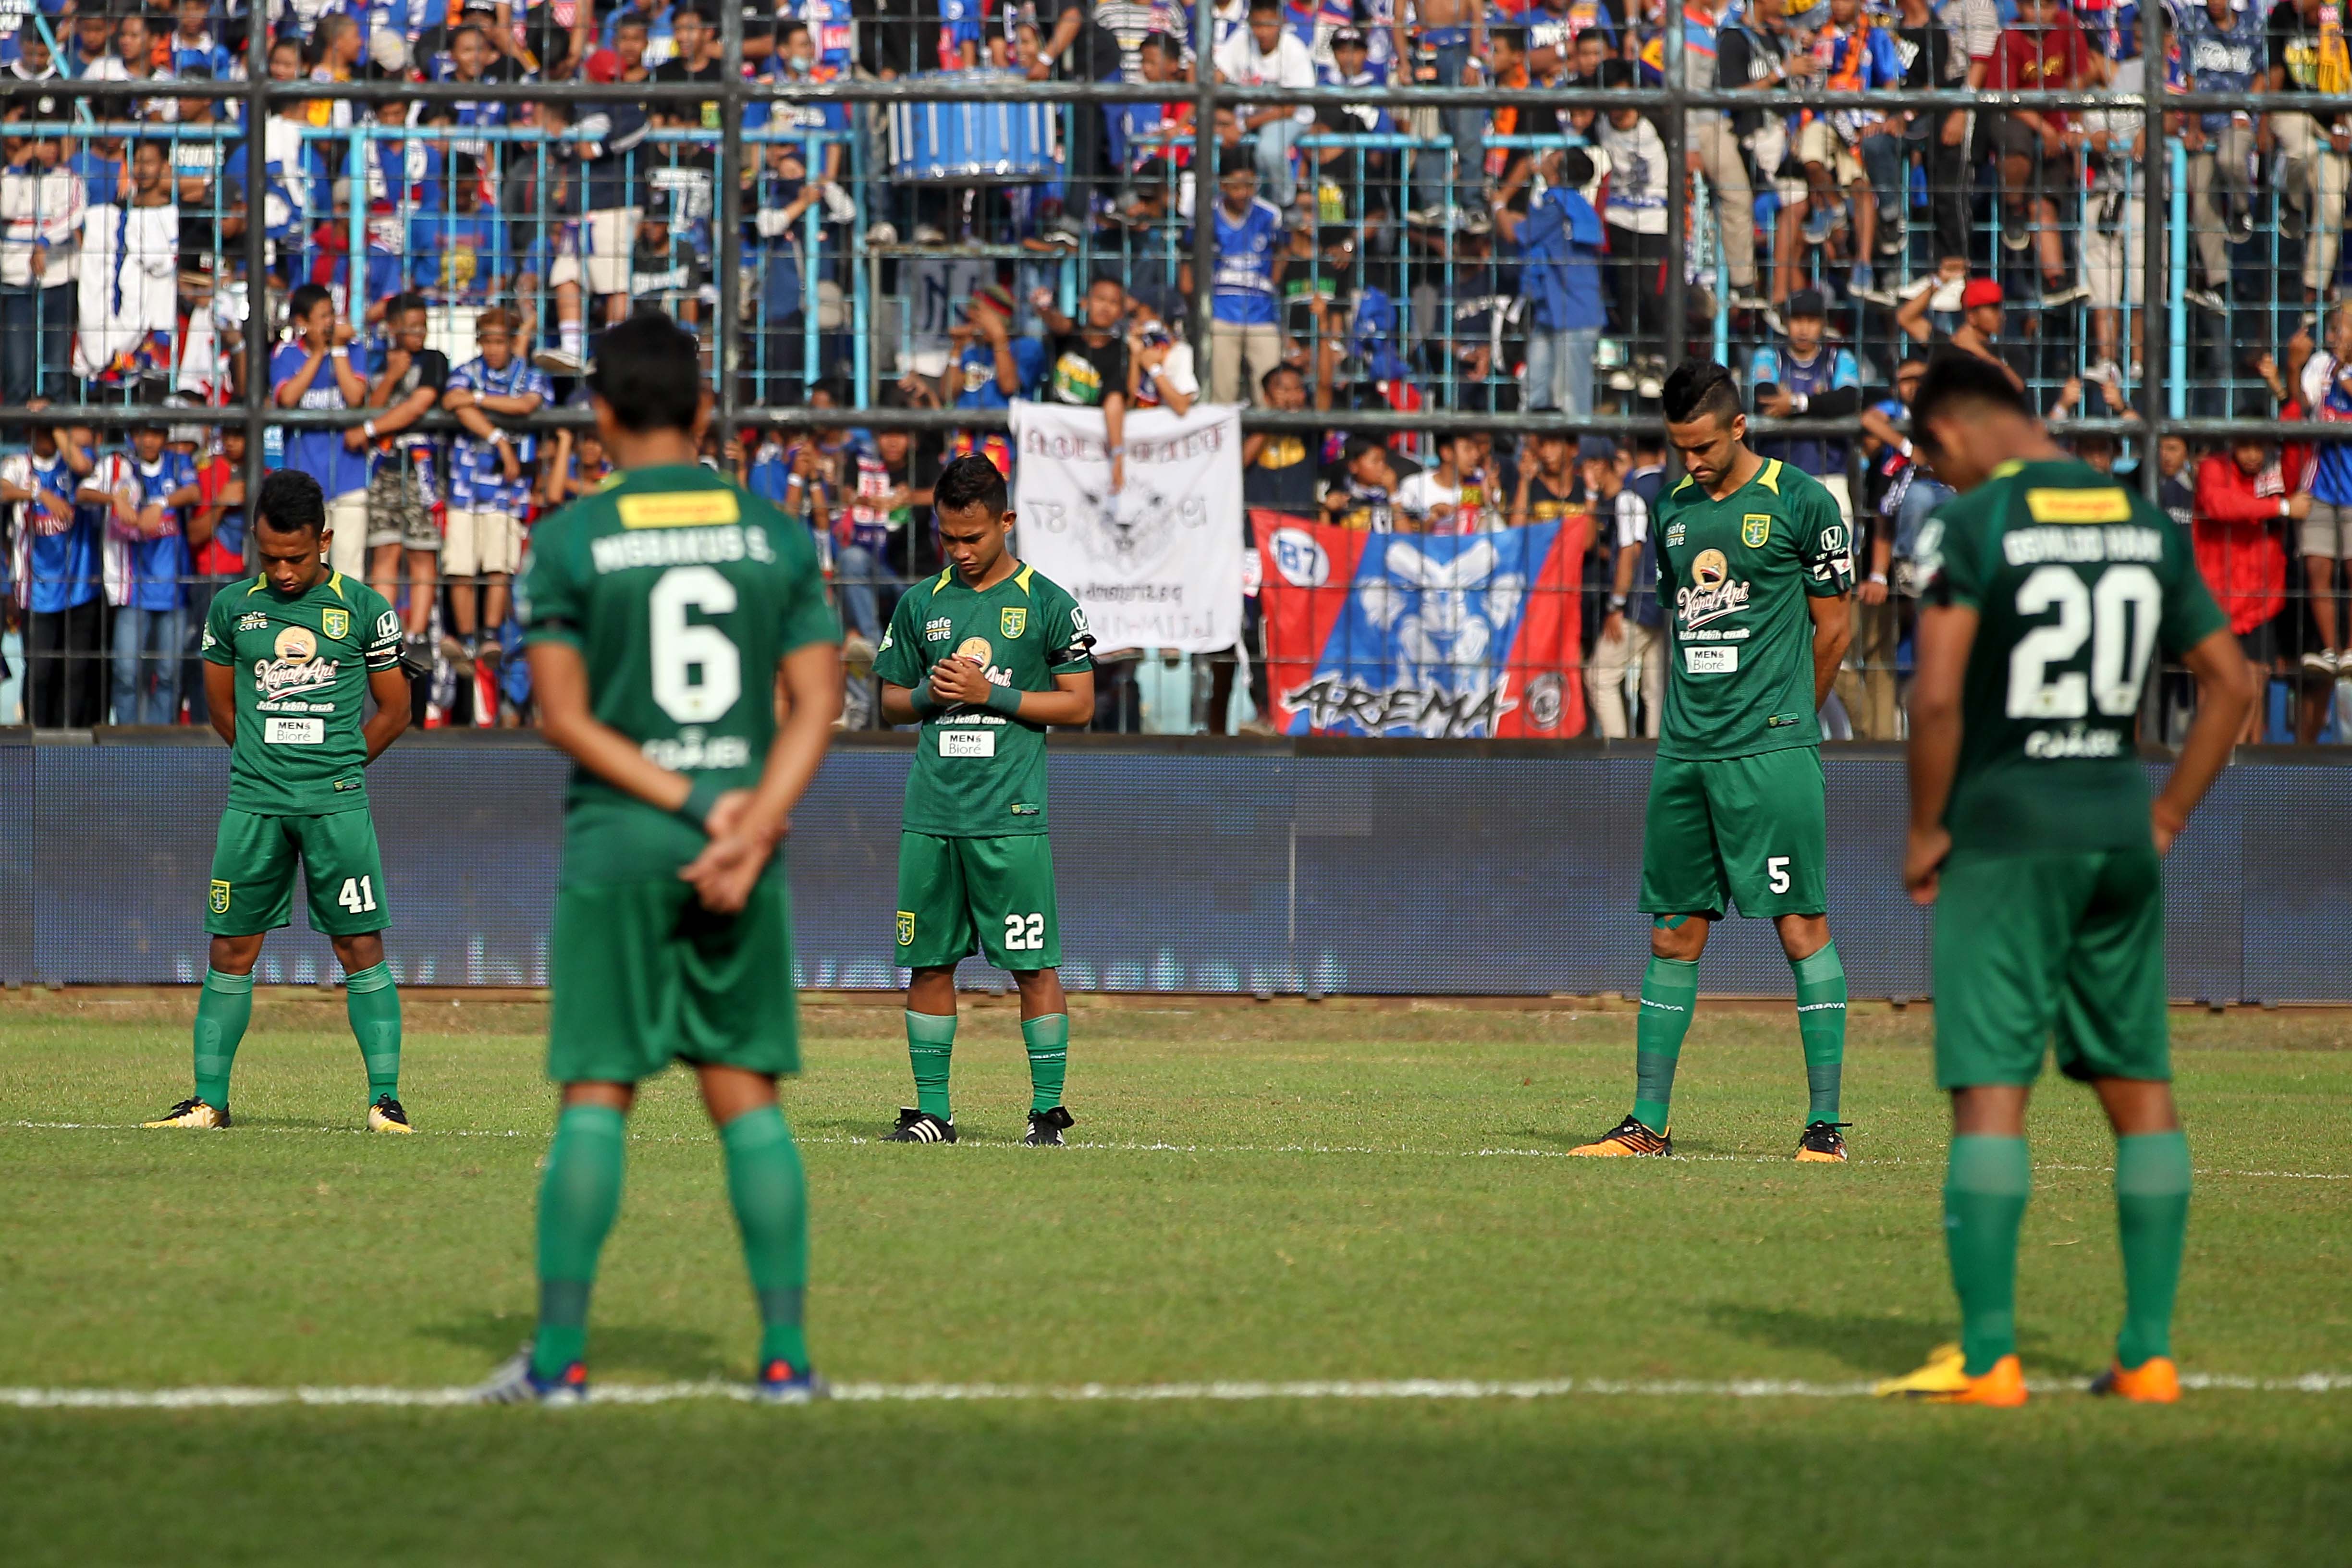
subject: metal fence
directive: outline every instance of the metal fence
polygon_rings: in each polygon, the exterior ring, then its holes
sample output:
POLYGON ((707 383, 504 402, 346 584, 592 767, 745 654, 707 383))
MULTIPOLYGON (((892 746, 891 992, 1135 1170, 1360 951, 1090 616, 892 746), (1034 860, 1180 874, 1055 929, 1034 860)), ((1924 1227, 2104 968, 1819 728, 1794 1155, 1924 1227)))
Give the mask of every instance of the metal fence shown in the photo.
MULTIPOLYGON (((1931 275, 1957 247, 1969 271, 2010 280, 2009 356, 2063 432, 2167 500, 2161 439, 2340 441, 2346 424, 2275 420, 2286 357, 2339 275, 2344 193, 2326 153, 2277 165, 2303 191, 2299 236, 2274 194, 2229 163, 2243 91, 1932 89, 1800 82, 1760 95, 1705 81, 1685 26, 1634 34, 1593 80, 1655 78, 1642 85, 1463 85, 1466 56, 1452 45, 1402 44, 1387 83, 1259 87, 1218 79, 1219 18, 1194 9, 1187 81, 1144 64, 1145 79, 1029 79, 1038 37, 1007 39, 1008 68, 749 78, 742 9, 722 6, 716 72, 708 80, 320 80, 276 68, 261 28, 247 39, 244 79, 78 84, 0 79, 0 103, 21 138, 102 149, 117 136, 155 143, 213 258, 165 309, 176 381, 202 307, 220 372, 173 420, 242 429, 247 488, 292 435, 362 426, 375 409, 275 407, 268 363, 278 340, 279 280, 340 279, 345 316, 362 325, 397 290, 425 300, 428 341, 457 361, 483 306, 511 303, 543 347, 643 297, 694 322, 709 342, 721 431, 811 434, 846 426, 982 444, 1005 423, 999 407, 958 407, 934 321, 977 280, 1011 283, 1010 334, 1051 333, 1103 272, 1182 331, 1202 388, 1254 389, 1262 345, 1216 318, 1217 225, 1183 216, 1192 176, 1243 159, 1275 181, 1302 170, 1279 352, 1294 352, 1304 407, 1253 406, 1245 432, 1318 443, 1338 430, 1423 460, 1453 432, 1487 438, 1486 521, 1515 517, 1510 447, 1542 434, 1631 439, 1655 432, 1655 382, 1686 353, 1714 353, 1759 382, 1762 352, 1787 358, 1792 302, 1820 289, 1827 326, 1880 392, 1894 393, 1899 350, 1949 316, 1951 278, 1906 311, 1890 283, 1931 275), (1538 346, 1504 268, 1519 197, 1572 152, 1615 160, 1622 195, 1638 165, 1664 189, 1655 207, 1610 209, 1604 277, 1615 321, 1591 344, 1538 346), (595 289, 593 231, 564 254, 565 221, 594 231, 593 205, 568 215, 548 195, 585 150, 620 160, 619 176, 667 221, 620 237, 625 288, 595 289), (2043 111, 2085 115, 2096 137, 2041 147, 2014 181, 2002 127, 2043 111), (1790 136, 1790 159, 1761 182, 1722 142, 1759 110, 1790 136), (311 203, 285 212, 268 130, 278 124, 311 203), (664 121, 617 154, 612 108, 626 102, 664 121), (1902 139, 1834 130, 1862 114, 1916 114, 1902 139), (1375 261, 1390 314, 1368 331, 1360 311, 1375 261), (173 119, 110 120, 113 109, 173 98, 173 119), (486 216, 466 172, 496 171, 500 198, 486 216), (2197 121, 2128 145, 2132 119, 2197 121), (366 197, 381 183, 411 186, 385 220, 366 197), (1594 393, 1556 367, 1589 353, 1594 393)), ((0 384, 48 400, 39 411, 6 397, 0 425, 117 431, 156 418, 131 377, 68 363, 52 288, 0 289, 0 384)), ((2332 731, 2334 683, 2295 680, 2301 653, 2352 640, 2289 537, 2284 580, 2217 585, 2276 602, 2286 731, 2332 731)), ((1904 627, 1898 606, 1876 607, 1847 702, 1864 732, 1891 733, 1904 627)), ((1884 437, 1864 418, 1757 417, 1759 442, 1840 446, 1858 510, 1875 499, 1860 449, 1884 437)), ((43 721, 102 719, 119 658, 94 647, 81 694, 43 721)), ((2268 109, 2312 126, 2352 112, 2352 96, 2302 92, 2268 109)), ((876 567, 883 594, 921 569, 925 542, 908 527, 876 567)), ((132 669, 179 663, 170 626, 131 637, 132 669)), ((1611 584, 1589 574, 1571 586, 1589 649, 1611 584)), ((1539 52, 1534 31, 1497 26, 1489 68, 1539 52)), ((513 427, 580 432, 585 412, 556 400, 513 427)), ((2168 58, 2164 10, 2147 8, 2139 58, 2168 58)), ((1327 517, 1426 527, 1342 498, 1327 517)), ((455 434, 438 412, 415 428, 455 434)))

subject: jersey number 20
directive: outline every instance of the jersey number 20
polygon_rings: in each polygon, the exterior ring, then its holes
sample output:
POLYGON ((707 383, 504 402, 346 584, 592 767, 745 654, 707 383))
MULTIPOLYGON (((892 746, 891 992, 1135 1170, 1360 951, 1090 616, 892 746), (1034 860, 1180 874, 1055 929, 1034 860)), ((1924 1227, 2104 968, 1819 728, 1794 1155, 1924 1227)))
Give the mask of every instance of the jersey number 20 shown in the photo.
POLYGON ((2011 651, 2005 714, 2011 719, 2074 720, 2086 717, 2094 701, 2102 716, 2121 717, 2135 711, 2162 612, 2162 589, 2153 572, 2139 563, 2109 565, 2090 587, 2071 567, 2051 564, 2039 567, 2019 585, 2014 607, 2021 616, 2036 616, 2056 610, 2057 621, 2027 631, 2011 651), (2051 671, 2075 659, 2086 640, 2093 646, 2089 670, 2051 671))
POLYGON ((666 713, 681 724, 706 724, 722 718, 737 701, 741 690, 740 656, 737 647, 719 626, 688 621, 689 610, 714 616, 734 611, 738 602, 736 587, 715 568, 704 565, 672 567, 656 581, 649 595, 651 681, 654 700, 666 713))

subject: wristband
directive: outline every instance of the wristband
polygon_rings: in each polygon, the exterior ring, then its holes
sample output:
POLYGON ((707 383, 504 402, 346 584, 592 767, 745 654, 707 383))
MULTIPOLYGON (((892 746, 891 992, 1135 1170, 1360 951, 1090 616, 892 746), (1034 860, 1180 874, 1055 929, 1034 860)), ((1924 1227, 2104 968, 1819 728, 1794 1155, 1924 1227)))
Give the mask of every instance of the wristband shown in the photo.
POLYGON ((1017 715, 1021 703, 1022 692, 1009 687, 997 686, 992 683, 985 705, 992 710, 1010 715, 1017 715))
POLYGON ((1867 582, 1884 586, 1889 582, 1886 574, 1874 572, 1868 575, 1867 582))
POLYGON ((697 827, 707 830, 706 818, 719 797, 729 788, 714 774, 700 774, 693 780, 688 795, 677 811, 677 815, 697 827))
POLYGON ((2279 510, 2278 515, 2283 518, 2288 518, 2291 514, 2291 508, 2289 500, 2283 497, 2278 503, 2279 510))
POLYGON ((943 710, 944 706, 931 695, 928 681, 912 689, 908 692, 910 706, 920 720, 927 720, 943 710))
POLYGON ((1610 610, 1613 613, 1622 613, 1628 607, 1628 596, 1612 594, 1608 601, 1610 610))
POLYGON ((362 428, 363 437, 373 440, 377 435, 375 423, 371 419, 363 422, 362 428))

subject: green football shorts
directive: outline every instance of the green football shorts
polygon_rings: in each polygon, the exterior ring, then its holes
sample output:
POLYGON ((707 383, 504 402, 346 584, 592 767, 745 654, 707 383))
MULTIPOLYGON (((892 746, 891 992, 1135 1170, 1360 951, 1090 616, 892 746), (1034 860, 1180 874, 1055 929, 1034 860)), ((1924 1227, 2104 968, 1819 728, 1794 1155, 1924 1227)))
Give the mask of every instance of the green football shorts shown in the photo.
POLYGON ((2041 1070, 2046 1043, 2054 1030, 2058 1067, 2067 1077, 2169 1080, 2161 866, 2151 847, 2079 853, 1955 854, 1943 869, 1935 911, 1933 966, 1937 1078, 1940 1088, 2032 1084, 2041 1070))
POLYGON ((549 1077, 556 1082, 636 1082, 663 1071, 672 1060, 734 1067, 771 1075, 797 1072, 800 1063, 788 884, 780 865, 762 879, 740 915, 721 916, 705 910, 689 884, 671 879, 562 887, 557 895, 550 957, 551 989, 549 1077))
POLYGON ((1061 962, 1057 910, 1050 842, 1045 834, 951 838, 902 831, 898 881, 897 959, 908 968, 946 967, 981 951, 990 964, 1008 972, 1057 968, 1061 962))
POLYGON ((224 811, 217 833, 205 928, 209 936, 247 936, 287 926, 290 923, 295 869, 299 860, 305 874, 311 930, 331 936, 350 936, 386 930, 391 923, 379 846, 370 812, 363 808, 317 816, 263 816, 231 808, 224 811))
POLYGON ((1731 901, 1748 918, 1825 914, 1825 778, 1818 749, 1808 745, 1722 760, 1656 759, 1652 771, 1644 829, 1639 909, 1651 914, 1722 917, 1731 901))

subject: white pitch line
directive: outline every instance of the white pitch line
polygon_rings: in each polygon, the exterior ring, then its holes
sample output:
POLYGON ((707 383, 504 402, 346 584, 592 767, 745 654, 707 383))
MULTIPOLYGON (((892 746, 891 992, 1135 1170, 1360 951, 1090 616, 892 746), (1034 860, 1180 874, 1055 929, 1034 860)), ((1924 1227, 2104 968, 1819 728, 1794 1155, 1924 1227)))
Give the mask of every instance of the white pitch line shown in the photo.
MULTIPOLYGON (((1160 1142, 1073 1142, 1064 1147, 1101 1152, 1235 1154, 1392 1155, 1404 1157, 1554 1160, 1572 1157, 1567 1150, 1497 1147, 1464 1150, 1413 1149, 1410 1147, 1292 1143, 1275 1145, 1210 1145, 1160 1142)), ((2352 1181, 2352 1173, 2305 1172, 2196 1167, 2195 1176, 2313 1181, 2352 1181)), ((329 1135, 377 1136, 358 1125, 310 1127, 238 1126, 230 1130, 239 1135, 329 1135)), ((549 1130, 421 1129, 412 1135, 425 1138, 549 1138, 549 1130)), ((0 1123, 8 1129, 54 1131, 145 1131, 137 1123, 87 1123, 20 1120, 0 1123)), ((1780 1154, 1706 1153, 1666 1156, 1664 1163, 1734 1163, 1773 1165, 1791 1163, 1780 1154)), ((798 1136, 795 1141, 803 1145, 863 1147, 880 1143, 879 1138, 838 1135, 798 1136)), ((2112 1166, 2036 1162, 2034 1171, 2111 1175, 2112 1166)), ((1032 1157, 1024 1146, 1010 1139, 991 1139, 956 1147, 989 1152, 1018 1152, 1023 1158, 1032 1157)), ((629 1133, 631 1142, 706 1142, 707 1133, 629 1133)), ((1900 1156, 1881 1158, 1856 1157, 1852 1163, 1862 1167, 1908 1163, 1900 1156)))
MULTIPOLYGON (((1402 1400, 1517 1401, 1579 1395, 1601 1397, 1756 1399, 1848 1399, 1871 1396, 1874 1383, 1764 1379, 1706 1380, 1558 1379, 1509 1381, 1434 1380, 1269 1382, 1231 1381, 1136 1384, 845 1384, 835 1386, 834 1398, 844 1403, 1227 1403, 1402 1400)), ((382 1386, 194 1387, 164 1389, 0 1388, 0 1407, 59 1410, 172 1410, 274 1407, 446 1407, 472 1405, 472 1388, 404 1388, 382 1386)), ((646 1384, 593 1384, 591 1404, 639 1405, 700 1401, 750 1402, 755 1396, 750 1384, 714 1381, 646 1384)), ((2180 1379, 2186 1390, 2314 1394, 2352 1391, 2352 1373, 2312 1373, 2291 1378, 2191 1373, 2180 1379)), ((2084 1393, 2081 1384, 2036 1382, 2032 1391, 2042 1395, 2084 1393)))

